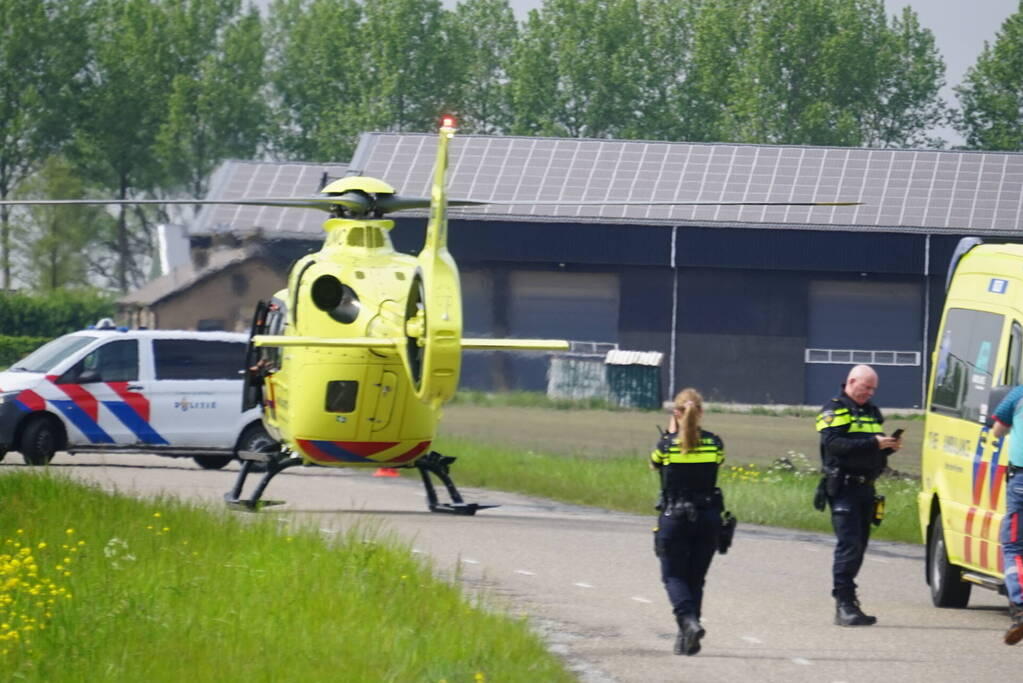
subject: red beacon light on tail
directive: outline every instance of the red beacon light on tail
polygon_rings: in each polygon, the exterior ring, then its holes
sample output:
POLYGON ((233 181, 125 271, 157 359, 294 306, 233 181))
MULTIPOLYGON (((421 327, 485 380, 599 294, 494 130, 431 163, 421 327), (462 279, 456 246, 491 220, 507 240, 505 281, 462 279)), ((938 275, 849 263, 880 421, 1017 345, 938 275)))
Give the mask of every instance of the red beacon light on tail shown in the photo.
POLYGON ((455 117, 451 115, 446 115, 441 118, 441 126, 444 128, 449 128, 453 129, 457 127, 457 121, 455 117))

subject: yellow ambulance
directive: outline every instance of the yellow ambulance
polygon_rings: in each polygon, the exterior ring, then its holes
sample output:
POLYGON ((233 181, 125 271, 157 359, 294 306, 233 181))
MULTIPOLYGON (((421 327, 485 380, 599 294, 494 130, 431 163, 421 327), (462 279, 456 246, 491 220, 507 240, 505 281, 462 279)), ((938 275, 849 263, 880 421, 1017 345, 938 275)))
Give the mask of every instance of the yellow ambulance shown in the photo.
POLYGON ((941 607, 966 607, 973 584, 1005 592, 999 530, 1005 507, 1005 472, 1008 461, 1007 439, 996 440, 990 432, 990 416, 1011 387, 1021 382, 1021 351, 1023 347, 1023 245, 983 244, 976 238, 962 238, 949 265, 946 287, 946 300, 932 361, 922 457, 921 488, 918 499, 922 536, 927 548, 926 575, 934 605, 941 607))

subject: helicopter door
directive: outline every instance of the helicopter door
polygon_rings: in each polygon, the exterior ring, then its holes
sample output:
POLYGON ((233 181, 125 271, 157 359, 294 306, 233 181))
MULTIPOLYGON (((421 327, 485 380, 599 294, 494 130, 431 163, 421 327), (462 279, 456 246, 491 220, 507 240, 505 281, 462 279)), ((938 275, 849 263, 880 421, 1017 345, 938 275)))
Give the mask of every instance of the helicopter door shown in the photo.
POLYGON ((379 431, 385 428, 389 424, 394 406, 397 386, 397 376, 394 372, 384 371, 381 375, 380 381, 373 386, 379 391, 371 423, 371 432, 379 431))
POLYGON ((249 342, 246 353, 245 364, 242 374, 243 378, 243 399, 242 412, 261 405, 263 394, 263 378, 256 368, 260 355, 260 349, 254 346, 252 342, 252 337, 266 332, 269 303, 263 300, 258 300, 256 308, 250 328, 249 342))

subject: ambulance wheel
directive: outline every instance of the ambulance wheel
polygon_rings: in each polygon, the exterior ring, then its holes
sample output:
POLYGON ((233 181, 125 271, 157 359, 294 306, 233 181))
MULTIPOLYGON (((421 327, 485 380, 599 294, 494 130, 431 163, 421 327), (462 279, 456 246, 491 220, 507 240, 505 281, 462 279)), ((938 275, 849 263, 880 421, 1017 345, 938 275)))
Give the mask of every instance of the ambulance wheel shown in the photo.
POLYGON ((20 440, 20 450, 27 464, 39 466, 48 464, 53 457, 58 447, 59 439, 59 434, 51 419, 44 417, 36 417, 25 427, 20 440))
POLYGON ((233 458, 230 456, 208 455, 210 456, 194 456, 193 459, 201 468, 211 470, 223 469, 233 458))
POLYGON ((940 514, 935 517, 932 525, 927 554, 928 572, 932 601, 935 607, 956 608, 962 608, 967 606, 971 591, 972 585, 961 580, 962 568, 949 563, 944 537, 942 521, 940 514))

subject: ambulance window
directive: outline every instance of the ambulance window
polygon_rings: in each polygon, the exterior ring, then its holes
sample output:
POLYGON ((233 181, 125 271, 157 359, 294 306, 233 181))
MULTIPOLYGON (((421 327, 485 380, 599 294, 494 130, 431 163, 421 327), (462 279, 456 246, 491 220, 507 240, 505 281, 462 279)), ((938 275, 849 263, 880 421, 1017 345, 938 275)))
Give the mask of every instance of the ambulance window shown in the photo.
POLYGON ((198 380, 223 379, 242 380, 241 372, 244 367, 246 351, 246 343, 236 342, 190 339, 156 339, 153 344, 156 378, 164 380, 198 380))
POLYGON ((1023 328, 1018 322, 1014 321, 1010 330, 1009 343, 1007 354, 1006 370, 1004 384, 1010 386, 1020 385, 1021 344, 1023 344, 1023 328))
POLYGON ((962 309, 949 309, 939 347, 930 409, 935 412, 978 422, 987 411, 983 409, 993 384, 993 374, 998 354, 998 346, 1003 324, 1003 316, 985 312, 962 309))

